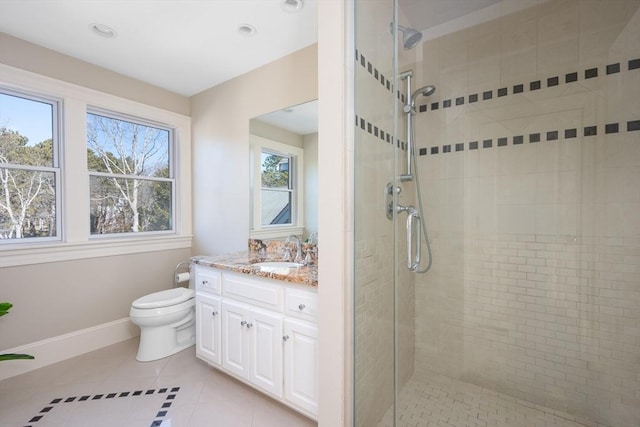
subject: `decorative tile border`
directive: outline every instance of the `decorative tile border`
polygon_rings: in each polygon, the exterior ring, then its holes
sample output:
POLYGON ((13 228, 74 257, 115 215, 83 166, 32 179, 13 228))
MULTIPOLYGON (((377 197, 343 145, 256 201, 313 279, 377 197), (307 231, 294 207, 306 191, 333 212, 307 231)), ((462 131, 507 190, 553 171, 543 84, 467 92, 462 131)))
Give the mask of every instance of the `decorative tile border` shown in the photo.
POLYGON ((150 427, 157 427, 162 425, 163 420, 172 404, 180 387, 173 387, 171 388, 166 388, 143 390, 128 391, 119 393, 107 393, 91 395, 74 396, 70 397, 54 399, 37 414, 30 419, 25 427, 36 427, 38 422, 42 420, 45 416, 55 409, 56 405, 61 404, 75 402, 95 401, 96 400, 132 397, 167 394, 166 398, 150 425, 150 427))
MULTIPOLYGON (((524 93, 527 86, 530 92, 541 90, 543 86, 543 80, 535 80, 525 84, 516 84, 511 87, 505 87, 453 98, 417 106, 417 112, 421 113, 460 106, 509 96, 509 88, 512 95, 524 93)), ((567 139, 577 138, 579 130, 584 137, 596 136, 598 132, 598 125, 590 125, 582 129, 570 128, 563 131, 557 130, 550 130, 543 133, 534 133, 527 135, 516 135, 509 137, 500 137, 495 140, 495 146, 500 147, 508 146, 511 139, 511 145, 522 145, 526 140, 530 143, 542 142, 543 136, 546 141, 557 141, 562 134, 567 139)), ((494 139, 487 139, 482 141, 471 141, 464 143, 449 144, 418 149, 419 155, 431 155, 464 151, 466 146, 468 150, 475 150, 481 148, 492 148, 494 144, 494 139)), ((578 81, 581 74, 584 80, 599 77, 599 67, 585 69, 583 73, 573 72, 565 74, 562 79, 560 75, 550 77, 544 80, 548 89, 562 84, 569 84, 578 81)), ((355 54, 356 61, 377 81, 390 92, 394 91, 393 83, 384 75, 356 49, 355 54)), ((365 119, 355 115, 355 126, 368 133, 388 143, 394 144, 394 136, 365 119)), ((605 124, 599 131, 608 134, 623 132, 626 125, 626 132, 640 131, 640 119, 625 122, 605 124)), ((603 67, 605 75, 621 73, 624 62, 616 62, 603 67)), ((640 58, 628 60, 626 64, 628 71, 640 70, 640 58)), ((403 150, 407 149, 405 142, 398 140, 395 144, 403 150)), ((397 97, 401 102, 405 102, 405 95, 397 90, 397 97)))
POLYGON ((355 118, 355 126, 381 140, 382 141, 392 144, 396 143, 396 146, 402 150, 406 150, 406 142, 401 140, 394 140, 393 136, 390 132, 386 131, 365 119, 356 115, 355 118))
MULTIPOLYGON (((544 140, 548 142, 560 140, 560 135, 564 135, 564 140, 577 138, 580 129, 584 137, 589 137, 598 135, 599 130, 597 125, 592 126, 587 126, 582 129, 575 128, 565 129, 563 132, 555 130, 525 135, 517 135, 510 137, 502 137, 495 139, 488 139, 480 141, 471 141, 466 143, 458 143, 451 145, 434 146, 427 148, 419 148, 419 156, 464 151, 466 146, 469 151, 476 150, 480 148, 504 147, 509 145, 509 140, 511 140, 511 145, 520 145, 526 143, 538 143, 544 140)), ((609 123, 604 126, 604 134, 608 134, 621 133, 625 126, 625 122, 621 123, 609 123)), ((626 121, 626 132, 640 131, 640 120, 626 121)), ((600 132, 603 132, 601 127, 600 132)))

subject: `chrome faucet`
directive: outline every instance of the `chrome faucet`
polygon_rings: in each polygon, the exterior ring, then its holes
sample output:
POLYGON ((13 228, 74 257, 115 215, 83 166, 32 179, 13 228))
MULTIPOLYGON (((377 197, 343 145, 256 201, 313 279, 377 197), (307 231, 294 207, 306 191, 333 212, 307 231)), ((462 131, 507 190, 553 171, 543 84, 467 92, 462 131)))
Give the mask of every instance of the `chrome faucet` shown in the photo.
POLYGON ((290 235, 286 239, 284 244, 285 258, 290 259, 291 255, 290 251, 287 245, 292 241, 296 244, 296 254, 294 262, 302 262, 302 246, 301 241, 298 237, 294 235, 290 235))

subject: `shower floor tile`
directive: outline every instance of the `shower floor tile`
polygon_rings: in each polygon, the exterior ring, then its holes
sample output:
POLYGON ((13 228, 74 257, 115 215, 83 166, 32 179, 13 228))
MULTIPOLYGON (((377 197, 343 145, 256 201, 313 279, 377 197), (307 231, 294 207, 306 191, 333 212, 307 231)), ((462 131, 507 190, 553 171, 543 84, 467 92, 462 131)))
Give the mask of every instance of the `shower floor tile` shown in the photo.
MULTIPOLYGON (((606 427, 596 423, 585 423, 568 414, 523 401, 477 386, 434 373, 415 373, 401 391, 398 400, 398 420, 397 427, 567 427, 606 427)), ((390 408, 379 423, 377 427, 393 427, 393 408, 390 408)))
POLYGON ((158 361, 142 363, 135 361, 138 339, 133 339, 15 377, 0 381, 0 427, 88 427, 112 426, 125 427, 261 427, 269 426, 314 427, 316 423, 209 366, 195 357, 195 347, 158 361))

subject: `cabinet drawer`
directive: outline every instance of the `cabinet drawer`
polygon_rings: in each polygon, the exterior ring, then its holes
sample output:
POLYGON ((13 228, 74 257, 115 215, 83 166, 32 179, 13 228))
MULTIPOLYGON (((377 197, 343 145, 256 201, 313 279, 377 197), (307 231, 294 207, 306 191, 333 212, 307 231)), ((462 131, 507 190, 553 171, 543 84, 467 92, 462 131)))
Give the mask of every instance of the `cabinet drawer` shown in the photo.
POLYGON ((221 284, 222 280, 220 272, 206 267, 196 265, 194 266, 195 284, 195 288, 196 292, 203 292, 217 295, 221 295, 221 284))
POLYGON ((232 298, 252 304, 261 307, 282 312, 283 306, 283 290, 281 286, 260 281, 251 278, 246 275, 242 275, 224 272, 223 277, 223 294, 232 298))
POLYGON ((317 294, 309 291, 291 288, 287 288, 285 300, 285 314, 291 316, 309 320, 317 320, 317 294))

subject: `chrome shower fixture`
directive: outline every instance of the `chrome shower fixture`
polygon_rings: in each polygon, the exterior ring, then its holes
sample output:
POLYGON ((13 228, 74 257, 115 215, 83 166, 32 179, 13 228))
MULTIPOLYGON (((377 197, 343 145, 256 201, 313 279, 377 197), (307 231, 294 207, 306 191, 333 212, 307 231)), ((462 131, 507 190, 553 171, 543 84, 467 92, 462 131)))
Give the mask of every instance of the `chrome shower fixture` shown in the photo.
POLYGON ((430 96, 431 95, 435 92, 436 88, 436 87, 432 85, 428 85, 418 89, 412 93, 411 98, 411 104, 415 106, 415 99, 416 99, 418 95, 426 96, 430 96))
POLYGON ((411 87, 411 81, 414 73, 410 70, 399 74, 399 79, 406 80, 407 96, 406 102, 403 107, 403 111, 406 115, 407 125, 407 142, 406 146, 407 152, 406 173, 400 176, 402 182, 413 181, 413 176, 411 170, 412 169, 413 143, 414 132, 413 125, 413 116, 415 112, 415 99, 419 96, 430 96, 435 92, 436 87, 432 85, 422 87, 412 92, 411 87))
MULTIPOLYGON (((415 47, 422 39, 422 33, 412 28, 402 26, 398 24, 397 28, 402 32, 403 36, 402 42, 404 50, 409 50, 415 47)), ((390 25, 392 35, 394 26, 392 22, 390 25)))

